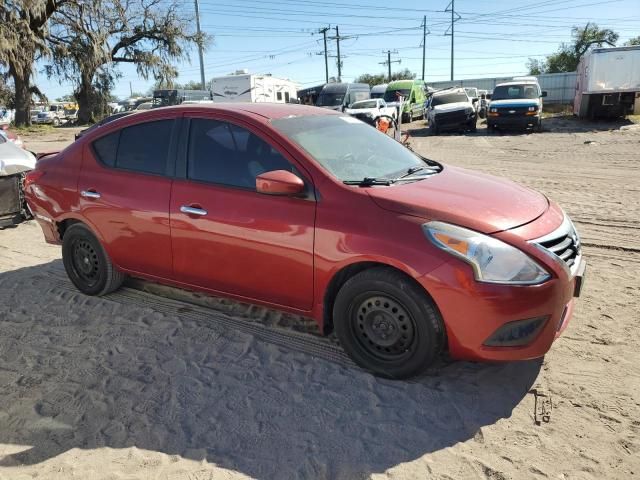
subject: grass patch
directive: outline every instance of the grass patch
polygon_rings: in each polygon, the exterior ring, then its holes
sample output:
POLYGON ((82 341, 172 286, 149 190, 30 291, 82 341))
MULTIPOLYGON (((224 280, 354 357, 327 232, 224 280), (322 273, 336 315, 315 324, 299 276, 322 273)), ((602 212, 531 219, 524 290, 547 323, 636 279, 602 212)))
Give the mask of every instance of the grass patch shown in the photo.
POLYGON ((54 125, 44 124, 33 124, 30 126, 23 126, 19 127, 11 126, 11 130, 19 134, 42 134, 51 133, 55 131, 54 125))

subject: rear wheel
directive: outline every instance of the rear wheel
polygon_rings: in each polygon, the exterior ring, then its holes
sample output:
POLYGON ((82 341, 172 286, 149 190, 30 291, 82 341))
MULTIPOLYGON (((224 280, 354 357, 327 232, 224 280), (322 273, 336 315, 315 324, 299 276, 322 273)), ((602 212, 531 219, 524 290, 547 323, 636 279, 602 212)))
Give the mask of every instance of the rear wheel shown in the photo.
POLYGON ((53 120, 53 126, 59 126, 60 122, 60 121, 56 116, 53 120))
POLYGON ((429 127, 431 134, 435 136, 439 135, 439 129, 435 121, 432 121, 429 125, 429 127))
POLYGON ((63 237, 62 254, 64 267, 72 283, 83 293, 90 295, 105 295, 115 290, 121 286, 126 276, 115 268, 103 247, 89 228, 82 224, 74 224, 68 228, 63 237))
POLYGON ((398 379, 407 378, 419 374, 435 361, 444 344, 444 329, 438 312, 432 301, 421 289, 402 273, 390 268, 381 267, 363 271, 347 281, 337 295, 333 311, 336 333, 345 351, 358 365, 380 376, 398 379))

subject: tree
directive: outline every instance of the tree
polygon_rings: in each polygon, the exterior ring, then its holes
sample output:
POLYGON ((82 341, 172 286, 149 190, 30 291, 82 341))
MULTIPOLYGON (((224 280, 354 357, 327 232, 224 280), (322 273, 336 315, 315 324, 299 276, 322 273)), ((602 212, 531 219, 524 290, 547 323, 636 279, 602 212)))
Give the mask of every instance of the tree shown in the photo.
POLYGON ((57 98, 56 101, 59 102, 67 102, 65 103, 75 102, 75 98, 73 95, 69 94, 68 94, 57 98))
POLYGON ((640 36, 638 36, 628 40, 628 41, 624 43, 624 46, 640 46, 640 36))
POLYGON ((544 60, 529 58, 527 65, 528 70, 530 75, 539 75, 545 72, 546 68, 547 68, 546 63, 544 60))
POLYGON ((614 47, 618 39, 619 35, 610 29, 601 29, 594 23, 587 23, 584 28, 578 27, 573 27, 572 32, 572 43, 568 44, 562 43, 558 51, 554 54, 547 56, 545 61, 529 59, 527 66, 531 74, 549 73, 570 72, 576 71, 581 57, 585 53, 591 48, 595 46, 601 47, 604 43, 614 47))
POLYGON ((60 8, 66 4, 69 0, 0 0, 0 51, 2 55, 0 59, 0 64, 13 81, 16 112, 15 123, 20 126, 30 124, 30 108, 32 93, 40 93, 31 83, 34 62, 48 51, 46 41, 48 22, 52 15, 60 8))
POLYGON ((208 43, 208 36, 196 34, 192 29, 193 19, 183 13, 181 0, 78 0, 67 4, 53 16, 50 37, 52 62, 48 67, 48 74, 76 82, 75 96, 79 104, 78 120, 80 124, 92 121, 104 112, 115 80, 120 76, 115 66, 121 63, 136 64, 137 74, 146 79, 150 77, 160 81, 170 81, 178 75, 175 63, 188 58, 188 45, 193 44, 208 43))
MULTIPOLYGON (((356 78, 354 81, 358 83, 366 83, 372 86, 381 84, 386 83, 388 79, 386 73, 381 73, 379 74, 363 74, 356 78)), ((391 78, 392 81, 397 80, 409 79, 410 80, 415 79, 416 74, 411 72, 409 69, 405 68, 406 69, 396 72, 392 73, 391 78)))

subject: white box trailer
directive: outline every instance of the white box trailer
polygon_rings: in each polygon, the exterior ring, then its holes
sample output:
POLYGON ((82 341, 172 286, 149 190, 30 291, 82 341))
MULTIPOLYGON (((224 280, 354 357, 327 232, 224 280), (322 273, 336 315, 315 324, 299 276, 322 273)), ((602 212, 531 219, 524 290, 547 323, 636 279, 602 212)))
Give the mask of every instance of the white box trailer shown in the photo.
POLYGON ((635 98, 640 95, 640 46, 632 47, 598 48, 587 53, 582 57, 578 66, 576 88, 574 102, 574 113, 581 118, 589 118, 594 119, 600 117, 613 118, 633 113, 635 98))
POLYGON ((214 102, 263 102, 286 103, 297 99, 297 84, 289 80, 273 77, 269 75, 263 75, 245 74, 243 73, 213 78, 211 82, 211 88, 214 102))

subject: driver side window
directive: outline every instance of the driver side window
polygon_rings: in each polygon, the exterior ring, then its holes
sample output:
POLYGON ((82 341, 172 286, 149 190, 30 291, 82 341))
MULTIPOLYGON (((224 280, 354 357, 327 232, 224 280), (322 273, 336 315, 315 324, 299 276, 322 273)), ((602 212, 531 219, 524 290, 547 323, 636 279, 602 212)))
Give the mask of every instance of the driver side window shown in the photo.
POLYGON ((275 170, 283 170, 292 171, 293 167, 276 149, 256 135, 246 129, 227 122, 205 119, 191 119, 187 160, 187 175, 189 179, 254 190, 256 177, 265 172, 275 170))

